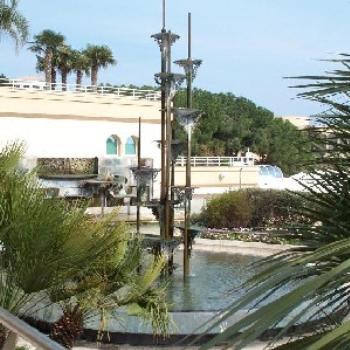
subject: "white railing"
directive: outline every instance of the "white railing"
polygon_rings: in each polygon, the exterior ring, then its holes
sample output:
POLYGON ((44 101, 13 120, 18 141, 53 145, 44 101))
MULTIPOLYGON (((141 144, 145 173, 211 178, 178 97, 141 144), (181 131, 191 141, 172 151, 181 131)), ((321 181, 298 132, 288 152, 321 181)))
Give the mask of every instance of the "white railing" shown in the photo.
POLYGON ((31 344, 41 349, 46 350, 65 350, 65 348, 53 341, 47 336, 43 334, 23 321, 13 315, 6 310, 0 307, 0 324, 9 330, 9 334, 2 348, 4 350, 13 350, 16 348, 18 337, 20 337, 26 340, 31 344))
POLYGON ((160 100, 160 92, 153 90, 146 90, 127 88, 123 88, 111 86, 97 85, 99 86, 70 84, 54 83, 50 84, 40 81, 27 81, 16 79, 0 79, 0 87, 7 87, 14 91, 19 90, 26 90, 34 92, 61 93, 83 95, 93 95, 119 98, 128 97, 133 99, 160 100))
MULTIPOLYGON (((249 157, 191 157, 191 166, 196 167, 212 167, 229 166, 229 167, 233 166, 254 165, 255 163, 254 159, 249 157)), ((176 166, 186 166, 187 158, 185 157, 179 157, 176 162, 176 166)))

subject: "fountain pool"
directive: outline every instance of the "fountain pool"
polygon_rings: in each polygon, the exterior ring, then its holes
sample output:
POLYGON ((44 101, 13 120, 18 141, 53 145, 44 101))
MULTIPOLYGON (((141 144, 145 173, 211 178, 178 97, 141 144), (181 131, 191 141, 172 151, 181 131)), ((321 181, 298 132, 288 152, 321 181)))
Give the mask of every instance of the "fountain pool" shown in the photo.
POLYGON ((245 293, 243 288, 236 290, 239 286, 251 276, 255 272, 251 264, 260 258, 248 255, 243 255, 193 250, 190 262, 190 275, 184 281, 182 267, 182 261, 183 251, 177 250, 174 256, 174 260, 176 268, 173 274, 168 280, 168 300, 171 305, 171 311, 216 311, 224 308, 230 304, 235 299, 237 299, 245 293))

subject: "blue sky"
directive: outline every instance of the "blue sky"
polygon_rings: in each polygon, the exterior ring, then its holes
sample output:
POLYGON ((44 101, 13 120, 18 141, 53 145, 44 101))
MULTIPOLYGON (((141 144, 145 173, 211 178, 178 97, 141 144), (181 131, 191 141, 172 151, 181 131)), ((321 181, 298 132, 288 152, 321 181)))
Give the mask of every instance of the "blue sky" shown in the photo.
MULTIPOLYGON (((338 52, 350 52, 349 46, 350 28, 349 22, 350 0, 168 0, 168 13, 167 18, 168 28, 181 36, 181 40, 175 44, 173 51, 174 60, 186 57, 186 30, 187 12, 191 10, 193 18, 193 56, 203 59, 204 63, 195 82, 195 86, 217 92, 229 92, 252 99, 256 103, 270 109, 277 115, 306 115, 320 111, 320 107, 313 103, 293 99, 296 91, 287 87, 293 82, 282 79, 286 76, 320 73, 332 66, 316 59, 333 57, 338 52)), ((100 73, 100 82, 144 84, 153 84, 153 74, 159 70, 159 50, 155 43, 150 39, 150 35, 160 30, 161 0, 49 0, 20 0, 20 10, 29 19, 32 35, 44 29, 49 28, 60 32, 66 36, 68 42, 75 48, 82 48, 88 43, 105 44, 111 47, 118 61, 118 65, 100 73)), ((0 45, 0 72, 12 77, 26 76, 35 74, 35 56, 23 48, 15 55, 13 43, 2 35, 0 45)))

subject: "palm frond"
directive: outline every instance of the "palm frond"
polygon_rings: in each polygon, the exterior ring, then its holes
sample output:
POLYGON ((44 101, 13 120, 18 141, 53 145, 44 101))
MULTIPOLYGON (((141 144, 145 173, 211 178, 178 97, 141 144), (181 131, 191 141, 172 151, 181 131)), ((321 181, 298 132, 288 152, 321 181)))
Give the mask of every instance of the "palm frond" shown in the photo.
POLYGON ((297 194, 303 198, 303 207, 298 209, 308 218, 309 226, 303 228, 302 235, 307 241, 304 247, 297 248, 266 259, 261 264, 262 270, 248 281, 244 287, 248 290, 245 296, 220 313, 207 330, 213 330, 224 321, 228 321, 242 309, 247 310, 255 306, 246 316, 235 322, 223 332, 204 345, 201 349, 207 349, 220 344, 234 345, 236 349, 240 349, 271 329, 279 330, 270 342, 272 346, 281 338, 287 336, 290 329, 295 327, 304 328, 304 333, 300 332, 286 344, 275 347, 281 349, 348 349, 350 325, 349 321, 344 321, 344 317, 349 313, 350 281, 350 190, 350 107, 349 103, 350 77, 349 55, 341 54, 340 58, 332 61, 345 67, 319 76, 302 76, 296 78, 310 81, 294 87, 306 90, 298 96, 315 100, 331 107, 329 111, 318 117, 322 129, 311 130, 315 145, 315 162, 309 171, 310 185, 306 186, 307 193, 297 194), (307 330, 306 324, 313 324, 313 328, 307 330), (290 291, 284 291, 287 285, 290 291), (276 297, 271 301, 273 293, 276 297))

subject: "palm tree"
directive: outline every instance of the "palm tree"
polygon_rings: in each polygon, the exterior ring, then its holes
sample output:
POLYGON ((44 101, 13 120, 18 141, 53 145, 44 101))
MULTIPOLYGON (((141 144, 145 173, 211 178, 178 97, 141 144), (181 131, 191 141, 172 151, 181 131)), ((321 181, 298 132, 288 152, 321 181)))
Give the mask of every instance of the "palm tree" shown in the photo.
POLYGON ((68 75, 72 69, 73 65, 73 51, 70 46, 66 45, 60 45, 62 46, 58 47, 55 56, 55 60, 56 66, 59 71, 61 74, 62 90, 66 92, 67 86, 67 79, 68 75))
POLYGON ((45 80, 47 85, 50 90, 53 81, 53 77, 52 70, 54 69, 53 64, 54 57, 57 52, 58 48, 64 44, 65 38, 62 34, 55 32, 51 30, 43 30, 42 32, 34 36, 34 44, 28 49, 37 54, 38 64, 43 66, 45 73, 45 80))
MULTIPOLYGON (((56 72, 57 66, 57 55, 54 55, 52 60, 51 69, 51 88, 54 90, 56 86, 57 76, 57 70, 56 72)), ((38 55, 37 56, 36 70, 39 72, 45 72, 45 62, 44 58, 38 55)))
POLYGON ((316 118, 320 128, 312 131, 315 143, 316 161, 309 175, 314 184, 306 187, 309 193, 299 194, 306 202, 299 211, 312 222, 322 224, 305 227, 301 232, 304 238, 304 246, 266 259, 264 263, 265 268, 245 284, 249 291, 240 299, 219 315, 210 329, 218 325, 241 309, 247 309, 263 300, 267 303, 232 325, 201 349, 209 349, 216 344, 223 343, 234 345, 234 349, 241 349, 271 328, 283 325, 275 338, 271 341, 271 345, 275 345, 274 349, 297 350, 301 349, 314 350, 328 349, 339 350, 349 349, 350 339, 350 214, 350 114, 349 98, 350 94, 350 55, 343 54, 339 59, 330 61, 342 63, 342 68, 325 75, 296 77, 303 79, 309 79, 309 83, 296 86, 305 90, 299 96, 329 105, 329 110, 316 118), (300 331, 287 344, 276 346, 275 341, 286 336, 288 330, 298 323, 300 331), (278 296, 273 301, 267 302, 266 298, 287 285, 291 286, 290 291, 278 296), (305 324, 313 319, 312 328, 305 329, 305 324))
POLYGON ((19 0, 0 0, 0 35, 2 32, 9 35, 15 42, 17 47, 24 44, 26 42, 28 35, 28 27, 29 29, 28 21, 21 14, 17 9, 18 4, 19 0))
POLYGON ((108 65, 113 65, 117 63, 113 56, 113 54, 111 50, 108 46, 88 45, 86 49, 84 50, 84 54, 88 57, 90 61, 91 73, 91 86, 97 86, 98 72, 99 69, 108 67, 108 65))
POLYGON ((79 89, 82 83, 83 74, 84 74, 88 75, 90 70, 90 61, 88 57, 84 54, 84 52, 78 50, 74 50, 72 54, 72 69, 76 74, 76 81, 77 89, 79 89))

